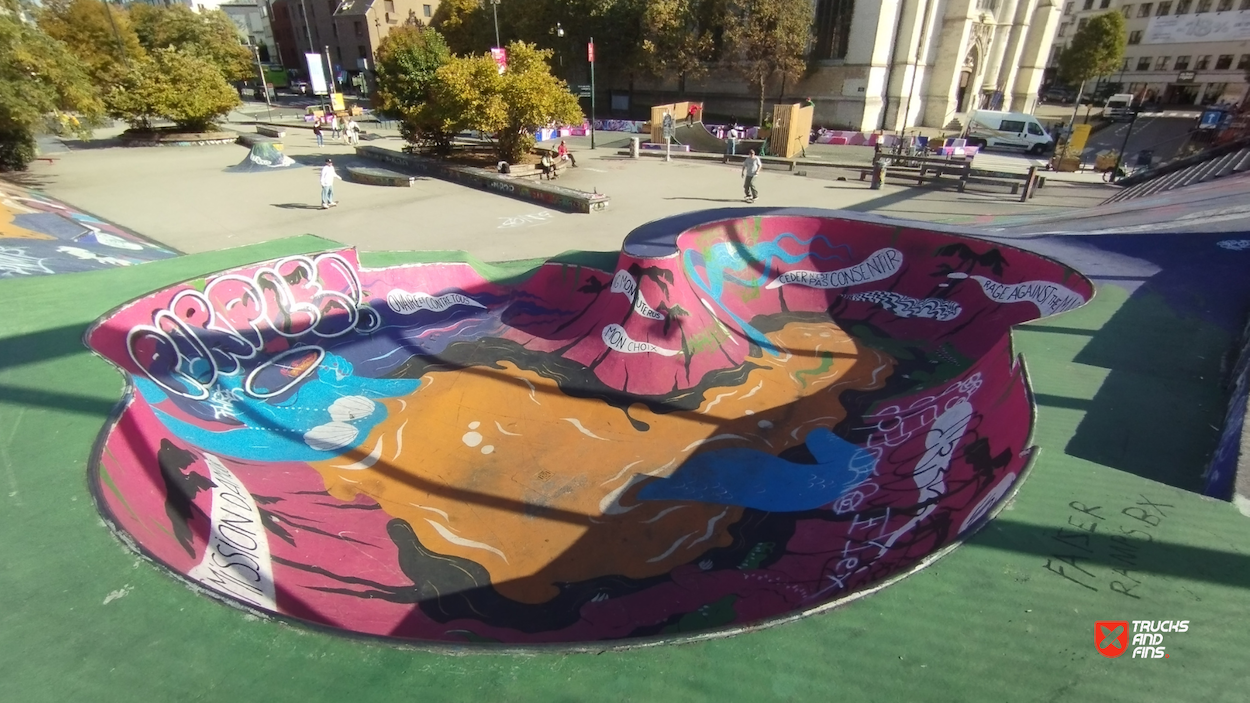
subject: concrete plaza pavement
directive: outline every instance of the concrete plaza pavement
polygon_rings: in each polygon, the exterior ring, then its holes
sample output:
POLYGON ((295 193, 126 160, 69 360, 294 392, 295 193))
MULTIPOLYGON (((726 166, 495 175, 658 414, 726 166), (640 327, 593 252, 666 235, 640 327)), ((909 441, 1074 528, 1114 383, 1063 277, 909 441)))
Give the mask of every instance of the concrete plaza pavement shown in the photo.
MULTIPOLYGON (((356 158, 351 147, 328 140, 319 148, 309 130, 289 129, 284 152, 306 166, 265 173, 231 173, 224 170, 245 158, 248 150, 236 144, 193 148, 124 148, 107 146, 111 132, 101 131, 93 148, 71 148, 52 163, 35 162, 22 180, 59 198, 189 254, 265 242, 287 236, 314 234, 366 251, 463 250, 487 262, 550 256, 568 250, 616 251, 628 231, 646 222, 683 212, 742 204, 742 183, 739 166, 686 161, 631 160, 616 153, 630 135, 600 132, 593 152, 586 137, 568 139, 580 167, 566 170, 556 184, 610 195, 609 210, 592 214, 567 213, 440 180, 420 177, 411 188, 377 187, 341 181, 336 187, 337 209, 319 209, 318 169, 328 156, 345 176, 346 165, 377 164, 356 158)), ((1049 182, 1031 202, 1021 204, 1004 190, 958 193, 951 189, 889 185, 874 191, 851 170, 809 169, 807 177, 770 169, 756 179, 761 196, 756 205, 843 208, 925 220, 1029 213, 1051 208, 1074 208, 1096 204, 1114 191, 1100 184, 1049 182)), ((389 135, 363 143, 395 149, 403 145, 397 136, 389 135)), ((251 126, 232 125, 243 132, 251 126)))

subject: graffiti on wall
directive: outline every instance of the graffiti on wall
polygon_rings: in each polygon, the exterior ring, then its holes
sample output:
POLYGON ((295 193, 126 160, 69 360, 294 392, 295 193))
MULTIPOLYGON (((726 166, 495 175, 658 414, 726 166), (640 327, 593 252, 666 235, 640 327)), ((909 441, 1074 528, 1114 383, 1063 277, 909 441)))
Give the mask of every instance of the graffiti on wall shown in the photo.
POLYGON ((173 252, 137 237, 114 225, 81 212, 65 204, 12 183, 0 181, 0 279, 83 271, 126 266, 172 256, 173 252))
POLYGON ((832 215, 717 218, 675 233, 670 246, 643 257, 625 248, 612 271, 551 261, 518 282, 494 282, 460 262, 363 269, 351 249, 262 263, 157 292, 103 318, 89 333, 89 344, 133 378, 133 393, 94 460, 93 486, 108 520, 155 561, 208 589, 268 613, 368 635, 441 642, 572 643, 673 636, 744 626, 811 610, 909 573, 984 521, 1018 483, 1029 462, 1032 413, 1026 381, 1010 350, 1008 328, 1090 298, 1090 282, 1056 262, 1005 246, 934 232, 836 218, 832 215))

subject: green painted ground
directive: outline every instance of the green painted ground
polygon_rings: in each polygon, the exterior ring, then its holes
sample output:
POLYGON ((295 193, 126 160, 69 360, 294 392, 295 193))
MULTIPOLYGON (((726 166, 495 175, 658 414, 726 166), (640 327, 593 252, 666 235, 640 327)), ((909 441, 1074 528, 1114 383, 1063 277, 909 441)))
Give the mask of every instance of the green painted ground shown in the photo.
MULTIPOLYGON (((86 325, 114 306, 168 284, 248 262, 327 247, 325 240, 306 237, 111 271, 0 282, 0 700, 23 701, 566 701, 829 700, 850 701, 1246 701, 1250 678, 1242 653, 1250 644, 1244 623, 1250 600, 1250 523, 1231 506, 1190 493, 1214 441, 1222 410, 1216 381, 1227 338, 1189 320, 1174 319, 1159 300, 1132 300, 1116 288, 1103 288, 1088 307, 1021 330, 1015 335, 1037 391, 1039 458, 1014 503, 973 540, 927 570, 834 612, 732 639, 604 654, 477 654, 454 656, 396 649, 263 621, 197 595, 130 553, 101 524, 86 488, 85 469, 92 442, 123 387, 120 375, 79 342, 86 325), (1104 659, 1093 647, 1093 622, 1099 619, 1188 619, 1189 633, 1166 636, 1167 660, 1104 659)), ((364 256, 366 266, 412 260, 401 255, 364 256)))

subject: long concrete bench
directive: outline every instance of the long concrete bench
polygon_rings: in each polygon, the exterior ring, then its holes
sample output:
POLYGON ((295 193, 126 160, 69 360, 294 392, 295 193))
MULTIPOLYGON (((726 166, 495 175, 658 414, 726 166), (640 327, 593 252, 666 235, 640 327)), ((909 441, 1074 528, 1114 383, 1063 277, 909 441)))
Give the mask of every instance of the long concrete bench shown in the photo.
POLYGON ((256 134, 279 139, 285 138, 285 130, 275 127, 259 124, 255 126, 256 134))
POLYGON ((382 168, 348 166, 346 170, 350 181, 361 184, 382 186, 401 187, 411 187, 417 177, 382 168))
POLYGON ((450 164, 433 159, 372 146, 356 146, 356 154, 360 157, 386 163, 408 172, 440 179, 565 211, 587 213, 607 209, 610 200, 607 195, 581 191, 552 184, 546 181, 537 181, 500 174, 492 170, 474 167, 450 164))

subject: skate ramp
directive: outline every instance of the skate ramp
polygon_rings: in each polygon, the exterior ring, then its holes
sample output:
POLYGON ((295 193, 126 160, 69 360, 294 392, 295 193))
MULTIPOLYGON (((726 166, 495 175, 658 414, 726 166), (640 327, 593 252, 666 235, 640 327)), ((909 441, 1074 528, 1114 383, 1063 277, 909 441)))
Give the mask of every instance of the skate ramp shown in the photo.
POLYGON ((674 127, 674 142, 683 145, 687 145, 694 151, 721 154, 726 153, 728 149, 726 140, 721 139, 712 134, 701 121, 688 125, 683 121, 679 121, 674 127))
POLYGON ((352 249, 264 262, 162 290, 115 310, 88 331, 88 345, 122 369, 133 387, 98 443, 90 481, 101 511, 128 544, 199 590, 250 610, 356 634, 420 642, 591 645, 728 633, 817 611, 890 583, 934 560, 988 520, 1020 484, 1031 458, 1032 405, 1027 380, 1009 345, 1011 326, 1080 306, 1093 294, 1088 279, 1042 255, 921 226, 816 210, 700 212, 653 223, 633 232, 610 270, 557 260, 540 265, 522 280, 492 280, 465 262, 361 268, 352 249))
POLYGON ((0 179, 0 279, 22 278, 63 273, 73 273, 127 266, 175 256, 176 252, 149 241, 134 233, 31 189, 0 179))
POLYGON ((257 141, 251 145, 248 156, 237 165, 229 167, 227 171, 235 173, 246 173, 267 172, 280 169, 300 167, 299 163, 284 154, 281 150, 281 143, 272 141, 257 141))

